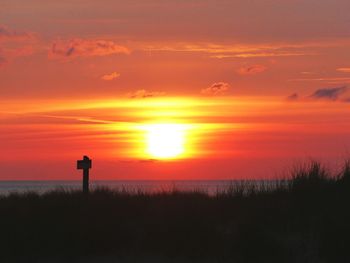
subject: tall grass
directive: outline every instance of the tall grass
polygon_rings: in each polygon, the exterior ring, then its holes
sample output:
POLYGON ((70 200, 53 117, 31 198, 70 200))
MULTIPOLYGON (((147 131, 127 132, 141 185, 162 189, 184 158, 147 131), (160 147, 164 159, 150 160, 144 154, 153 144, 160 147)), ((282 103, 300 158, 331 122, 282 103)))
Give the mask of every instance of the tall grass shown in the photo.
POLYGON ((141 190, 97 188, 87 196, 78 191, 60 189, 42 194, 32 192, 12 194, 0 197, 0 223, 2 227, 0 238, 0 262, 50 262, 55 259, 59 262, 158 262, 218 262, 350 262, 348 247, 350 243, 350 162, 347 161, 339 171, 334 173, 319 163, 313 162, 292 169, 288 179, 256 183, 249 181, 233 182, 228 188, 218 191, 213 196, 202 190, 180 191, 175 187, 150 193, 141 190))

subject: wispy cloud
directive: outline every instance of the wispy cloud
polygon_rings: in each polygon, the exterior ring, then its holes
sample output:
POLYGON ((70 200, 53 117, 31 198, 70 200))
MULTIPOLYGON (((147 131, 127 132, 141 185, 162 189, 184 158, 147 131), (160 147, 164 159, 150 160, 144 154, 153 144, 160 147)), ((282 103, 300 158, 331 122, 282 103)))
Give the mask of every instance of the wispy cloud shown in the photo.
POLYGON ((344 67, 342 68, 337 68, 337 71, 340 72, 346 73, 350 73, 350 67, 344 67))
POLYGON ((101 78, 103 80, 108 81, 113 80, 120 77, 120 73, 115 72, 111 72, 113 73, 103 75, 101 78))
POLYGON ((286 98, 288 101, 295 101, 299 99, 299 95, 296 93, 294 93, 290 95, 286 98))
POLYGON ((312 94, 309 97, 313 99, 322 99, 337 100, 341 94, 345 93, 347 91, 347 87, 343 86, 342 87, 328 88, 319 89, 317 90, 312 94))
POLYGON ((9 48, 1 49, 0 47, 0 68, 6 65, 13 60, 19 57, 23 57, 32 55, 33 53, 34 52, 32 47, 30 46, 22 46, 24 47, 13 48, 9 48))
POLYGON ((340 84, 338 85, 350 83, 350 77, 321 77, 319 78, 302 78, 290 79, 287 81, 296 82, 324 82, 330 84, 340 84))
POLYGON ((280 51, 282 52, 259 52, 249 53, 229 54, 223 54, 213 55, 209 57, 221 59, 226 58, 249 58, 268 57, 280 57, 295 56, 299 56, 314 55, 314 53, 300 52, 286 52, 280 51))
POLYGON ((78 57, 99 56, 104 56, 116 54, 129 54, 130 50, 124 46, 118 45, 112 41, 102 40, 87 40, 76 38, 67 41, 59 40, 54 42, 51 47, 48 54, 49 58, 67 59, 72 58, 78 57))
POLYGON ((344 99, 342 95, 344 95, 348 90, 349 89, 345 86, 340 86, 342 87, 324 88, 318 89, 313 92, 312 94, 306 97, 302 98, 296 93, 294 93, 290 95, 286 98, 288 101, 296 101, 300 99, 306 100, 325 100, 338 101, 349 102, 349 99, 347 98, 344 99))
POLYGON ((14 59, 18 57, 28 56, 34 53, 32 45, 37 38, 36 34, 32 32, 20 31, 15 30, 3 25, 0 25, 0 67, 1 67, 12 61, 14 59))
POLYGON ((34 39, 36 36, 33 32, 19 31, 12 29, 4 25, 0 25, 0 41, 22 41, 30 39, 34 39))
POLYGON ((202 89, 201 92, 202 94, 212 96, 223 95, 228 91, 230 86, 228 83, 222 82, 218 82, 213 84, 209 87, 202 89))
POLYGON ((138 90, 134 91, 136 92, 132 92, 125 94, 130 98, 148 98, 152 97, 161 96, 165 95, 165 92, 151 91, 146 91, 145 89, 142 89, 138 90))
POLYGON ((312 71, 304 71, 300 73, 303 75, 316 75, 319 73, 312 71))
POLYGON ((243 75, 254 75, 260 73, 261 73, 267 70, 267 67, 263 65, 260 65, 256 64, 258 65, 253 65, 239 68, 237 71, 238 74, 243 75))
POLYGON ((189 43, 168 43, 170 44, 161 45, 157 44, 151 45, 147 45, 147 48, 144 48, 145 51, 153 51, 176 52, 195 52, 208 53, 209 57, 222 59, 223 58, 241 58, 264 57, 271 57, 294 56, 316 55, 316 53, 309 48, 317 44, 258 44, 254 45, 250 44, 231 44, 233 45, 225 44, 201 43, 197 44, 189 43))

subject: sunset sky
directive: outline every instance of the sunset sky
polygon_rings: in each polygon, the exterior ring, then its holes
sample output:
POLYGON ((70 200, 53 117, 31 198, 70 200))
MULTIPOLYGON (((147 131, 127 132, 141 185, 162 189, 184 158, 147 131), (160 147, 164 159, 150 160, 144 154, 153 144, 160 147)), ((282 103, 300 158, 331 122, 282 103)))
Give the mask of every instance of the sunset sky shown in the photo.
POLYGON ((64 179, 79 180, 82 172, 76 170, 75 161, 85 155, 93 159, 92 179, 120 179, 124 180, 149 179, 213 179, 272 178, 281 174, 295 163, 312 158, 334 165, 350 154, 350 66, 350 0, 234 0, 228 1, 200 0, 143 0, 121 1, 64 0, 58 1, 28 0, 1 0, 0 8, 0 180, 53 180, 64 179))

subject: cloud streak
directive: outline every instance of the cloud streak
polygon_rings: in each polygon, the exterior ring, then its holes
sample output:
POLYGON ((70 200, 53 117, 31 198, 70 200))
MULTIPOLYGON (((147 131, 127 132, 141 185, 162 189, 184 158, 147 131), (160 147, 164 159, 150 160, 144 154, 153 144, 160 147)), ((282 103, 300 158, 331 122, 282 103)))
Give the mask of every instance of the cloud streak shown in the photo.
POLYGON ((347 68, 338 68, 337 71, 340 72, 346 73, 350 73, 350 67, 345 67, 347 68))
POLYGON ((286 98, 288 101, 297 101, 299 99, 299 95, 296 93, 294 93, 290 95, 286 98))
MULTIPOLYGON (((342 95, 344 95, 348 90, 349 89, 345 86, 341 86, 341 87, 328 88, 324 88, 318 89, 315 91, 310 95, 304 98, 304 99, 309 100, 323 100, 338 101, 349 102, 350 100, 349 98, 342 99, 342 95)), ((296 101, 300 99, 299 95, 296 93, 294 93, 285 98, 289 101, 296 101)))
POLYGON ((141 89, 134 92, 127 93, 127 97, 135 99, 146 98, 161 96, 165 95, 165 92, 149 91, 144 90, 146 89, 141 89))
POLYGON ((59 40, 54 42, 53 43, 49 52, 48 57, 54 59, 67 59, 79 57, 106 56, 117 54, 130 54, 130 50, 124 46, 118 45, 112 41, 102 40, 87 40, 77 38, 66 41, 59 40))
POLYGON ((230 86, 228 83, 222 82, 218 82, 213 84, 209 87, 202 89, 201 92, 203 95, 214 96, 223 95, 228 91, 230 86))
POLYGON ((245 67, 242 67, 237 70, 237 73, 241 75, 253 75, 261 73, 267 70, 267 67, 262 65, 258 65, 258 64, 256 65, 249 66, 245 67))
POLYGON ((143 50, 148 51, 178 52, 190 52, 205 53, 209 54, 209 57, 222 59, 223 58, 243 58, 266 57, 280 57, 297 56, 316 55, 315 51, 310 50, 311 47, 318 47, 319 44, 308 43, 302 44, 258 44, 254 45, 250 44, 233 44, 231 45, 227 44, 201 43, 198 44, 194 43, 170 43, 167 45, 147 45, 149 46, 143 50))
POLYGON ((313 94, 312 93, 309 97, 313 99, 323 99, 334 100, 338 100, 339 97, 347 91, 347 87, 345 86, 341 86, 343 87, 327 88, 320 89, 316 90, 313 94))
POLYGON ((32 46, 33 42, 37 40, 36 34, 32 32, 19 31, 11 29, 4 25, 0 25, 0 67, 2 67, 10 62, 15 58, 20 57, 32 55, 34 51, 32 46))
POLYGON ((33 32, 19 31, 11 29, 8 27, 4 25, 0 25, 0 40, 1 42, 6 41, 23 41, 36 38, 35 37, 35 35, 33 32))
POLYGON ((120 73, 115 72, 111 72, 113 73, 103 75, 101 78, 102 80, 109 81, 113 80, 120 77, 120 73))

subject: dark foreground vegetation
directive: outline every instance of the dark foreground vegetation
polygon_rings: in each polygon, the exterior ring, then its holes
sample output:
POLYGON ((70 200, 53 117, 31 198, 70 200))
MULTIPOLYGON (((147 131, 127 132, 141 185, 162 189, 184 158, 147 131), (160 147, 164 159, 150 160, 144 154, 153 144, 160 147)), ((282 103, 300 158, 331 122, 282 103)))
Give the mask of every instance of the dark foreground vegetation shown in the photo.
POLYGON ((55 191, 40 195, 33 193, 12 194, 0 198, 0 262, 243 262, 296 262, 350 262, 350 164, 348 161, 338 174, 331 174, 318 163, 312 163, 293 172, 291 180, 276 185, 273 189, 264 186, 258 187, 248 183, 232 187, 213 196, 199 192, 182 192, 174 191, 149 194, 99 189, 86 196, 79 192, 55 191))

